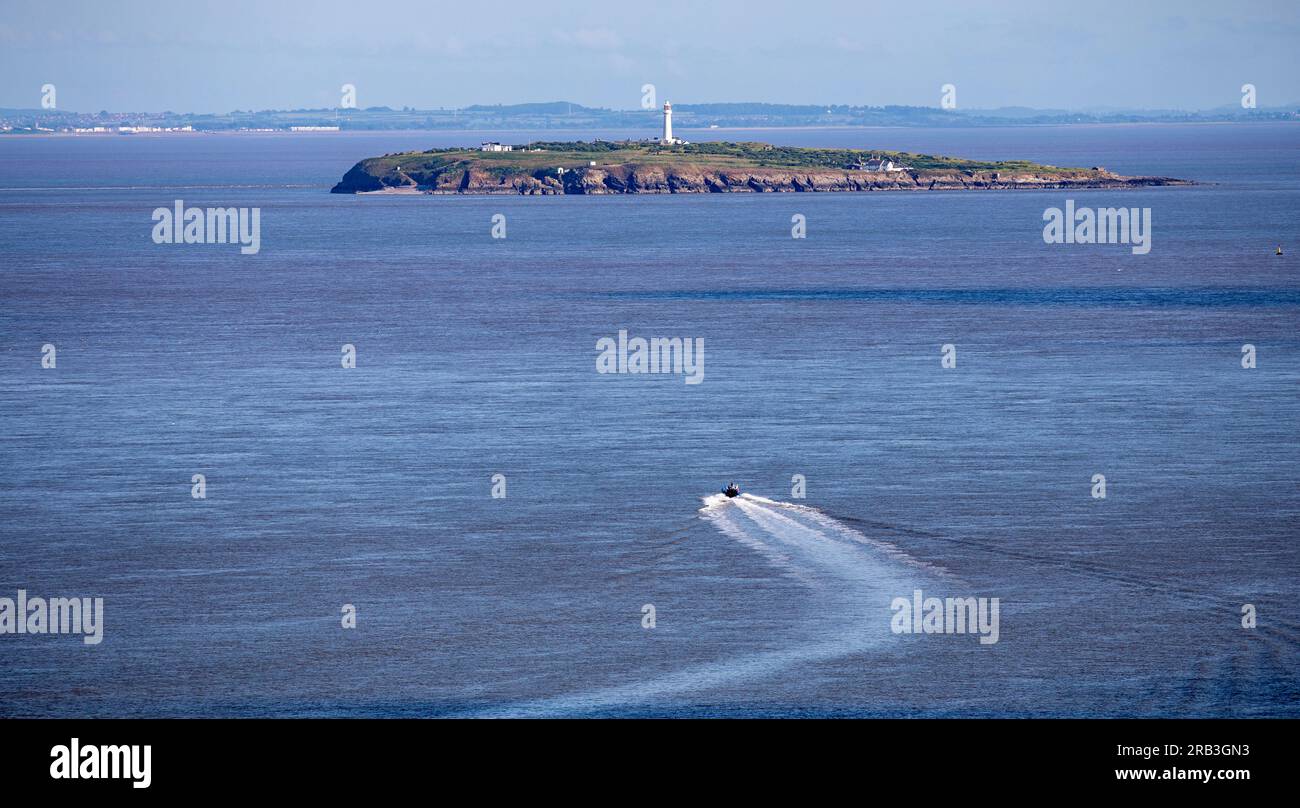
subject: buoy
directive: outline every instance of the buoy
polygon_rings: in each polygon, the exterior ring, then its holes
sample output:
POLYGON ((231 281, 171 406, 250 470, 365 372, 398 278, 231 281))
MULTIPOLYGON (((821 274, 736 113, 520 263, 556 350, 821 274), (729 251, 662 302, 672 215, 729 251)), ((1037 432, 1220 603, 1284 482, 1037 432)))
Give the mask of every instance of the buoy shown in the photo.
POLYGON ((1282 256, 1283 255, 1283 251, 1280 245, 1276 248, 1276 250, 1275 254, 1278 256, 1282 256))

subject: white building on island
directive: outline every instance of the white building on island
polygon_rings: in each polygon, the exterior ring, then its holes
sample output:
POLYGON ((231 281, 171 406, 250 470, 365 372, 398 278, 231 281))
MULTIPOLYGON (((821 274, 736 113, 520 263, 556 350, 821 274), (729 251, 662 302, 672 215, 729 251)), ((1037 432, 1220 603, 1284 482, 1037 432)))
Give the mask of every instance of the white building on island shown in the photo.
POLYGON ((665 102, 663 109, 663 131, 659 143, 663 145, 684 145, 688 142, 674 137, 672 131, 672 108, 670 102, 665 102))
POLYGON ((512 151, 512 145, 504 145, 498 142, 481 142, 481 152, 507 152, 512 151))
POLYGON ((876 172, 902 172, 909 167, 886 159, 874 157, 865 161, 860 160, 856 163, 847 167, 857 170, 862 170, 876 172))

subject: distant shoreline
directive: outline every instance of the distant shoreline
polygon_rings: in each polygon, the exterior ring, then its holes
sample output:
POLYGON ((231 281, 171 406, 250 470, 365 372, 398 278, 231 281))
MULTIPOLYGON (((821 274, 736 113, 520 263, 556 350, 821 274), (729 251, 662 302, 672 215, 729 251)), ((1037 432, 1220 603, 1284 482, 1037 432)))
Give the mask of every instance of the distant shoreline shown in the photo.
MULTIPOLYGON (((43 131, 0 131, 0 135, 24 138, 81 138, 102 139, 125 138, 190 138, 198 136, 245 137, 259 136, 316 138, 422 134, 441 135, 464 134, 467 142, 484 135, 503 135, 513 133, 589 135, 593 132, 622 129, 597 125, 570 128, 536 127, 453 129, 438 128, 426 129, 348 129, 330 132, 295 132, 288 130, 197 130, 185 132, 142 132, 138 133, 43 131)), ((695 140, 705 140, 708 133, 747 132, 849 131, 991 131, 1033 129, 1165 127, 1248 126, 1300 126, 1300 120, 1260 120, 1256 121, 1143 121, 1121 122, 1033 123, 966 126, 905 125, 799 125, 733 126, 710 128, 678 127, 679 133, 692 135, 695 140)))

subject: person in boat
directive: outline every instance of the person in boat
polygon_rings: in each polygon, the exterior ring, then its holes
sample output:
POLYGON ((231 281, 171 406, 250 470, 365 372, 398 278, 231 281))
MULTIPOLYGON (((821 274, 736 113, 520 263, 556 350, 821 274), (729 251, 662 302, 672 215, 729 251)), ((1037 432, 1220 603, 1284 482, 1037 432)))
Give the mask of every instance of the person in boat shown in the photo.
POLYGON ((728 498, 735 497, 739 495, 739 490, 734 481, 728 484, 724 491, 724 492, 728 498))

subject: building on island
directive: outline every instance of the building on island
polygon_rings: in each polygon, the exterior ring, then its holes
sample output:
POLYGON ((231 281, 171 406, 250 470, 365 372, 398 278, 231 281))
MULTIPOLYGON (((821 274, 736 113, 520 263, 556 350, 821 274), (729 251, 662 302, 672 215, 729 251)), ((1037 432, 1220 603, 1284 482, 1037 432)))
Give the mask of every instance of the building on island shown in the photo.
POLYGON ((512 146, 508 145, 504 145, 498 142, 482 142, 481 147, 481 152, 505 152, 512 151, 512 146))
POLYGON ((679 138, 674 137, 672 131, 672 108, 670 102, 665 102, 663 109, 663 127, 662 136, 658 142, 663 145, 686 145, 687 142, 679 138))
POLYGON ((864 161, 860 159, 846 166, 848 169, 855 170, 877 172, 901 172, 909 168, 904 165, 895 163, 889 160, 880 158, 873 157, 864 161))

